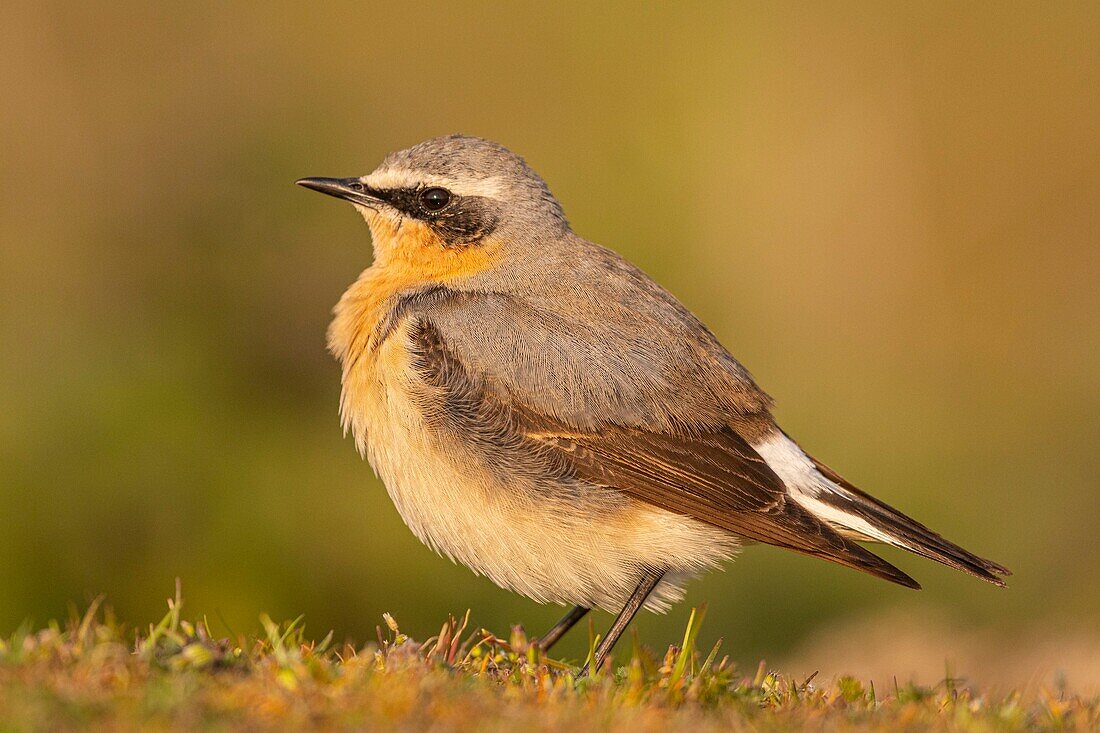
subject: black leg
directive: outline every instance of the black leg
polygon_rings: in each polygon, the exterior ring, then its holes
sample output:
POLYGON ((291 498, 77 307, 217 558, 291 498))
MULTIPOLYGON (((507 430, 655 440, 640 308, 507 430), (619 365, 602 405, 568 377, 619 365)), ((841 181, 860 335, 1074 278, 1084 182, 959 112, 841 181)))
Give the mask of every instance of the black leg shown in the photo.
MULTIPOLYGON (((605 636, 600 642, 595 652, 592 666, 597 670, 601 668, 603 663, 636 614, 664 575, 664 571, 656 571, 648 570, 642 579, 622 610, 605 636)), ((590 667, 586 664, 579 673, 581 677, 587 676, 590 667)))
POLYGON ((543 652, 547 651, 566 633, 588 613, 590 609, 580 606, 576 606, 571 610, 538 640, 537 643, 543 652))

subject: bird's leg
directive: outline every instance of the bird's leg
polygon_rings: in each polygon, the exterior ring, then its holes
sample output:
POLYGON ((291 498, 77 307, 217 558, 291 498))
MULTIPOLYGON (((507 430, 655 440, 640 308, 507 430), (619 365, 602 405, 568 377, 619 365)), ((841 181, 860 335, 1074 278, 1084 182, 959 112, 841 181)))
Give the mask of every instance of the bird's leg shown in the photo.
MULTIPOLYGON (((600 669, 603 663, 636 614, 644 604, 647 598, 663 577, 664 571, 647 570, 644 576, 604 637, 597 646, 592 664, 593 669, 600 669)), ((582 669, 579 676, 584 678, 590 670, 587 663, 582 669)))
POLYGON ((590 609, 580 606, 575 606, 560 620, 540 638, 536 642, 542 651, 546 652, 566 633, 588 613, 590 609))

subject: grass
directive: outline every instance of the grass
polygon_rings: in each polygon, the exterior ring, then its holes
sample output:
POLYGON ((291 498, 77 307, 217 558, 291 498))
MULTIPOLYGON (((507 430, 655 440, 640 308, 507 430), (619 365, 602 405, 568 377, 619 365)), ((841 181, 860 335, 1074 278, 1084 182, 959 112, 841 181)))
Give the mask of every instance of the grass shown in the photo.
POLYGON ((0 731, 134 730, 287 731, 394 730, 693 731, 869 730, 902 731, 1100 730, 1100 701, 1048 690, 1027 698, 1018 693, 994 696, 947 679, 933 687, 895 684, 887 691, 846 676, 832 681, 794 680, 761 666, 745 675, 722 656, 720 644, 706 651, 694 648, 704 611, 693 610, 681 644, 657 655, 634 641, 627 664, 578 680, 578 665, 544 656, 517 627, 506 640, 472 626, 469 617, 447 619, 436 636, 420 644, 405 636, 389 615, 376 640, 363 646, 333 644, 331 634, 319 641, 309 641, 299 620, 280 624, 262 616, 263 635, 235 640, 214 638, 205 622, 185 621, 178 589, 163 620, 142 630, 128 630, 97 602, 65 624, 53 623, 35 632, 26 626, 0 642, 0 731))

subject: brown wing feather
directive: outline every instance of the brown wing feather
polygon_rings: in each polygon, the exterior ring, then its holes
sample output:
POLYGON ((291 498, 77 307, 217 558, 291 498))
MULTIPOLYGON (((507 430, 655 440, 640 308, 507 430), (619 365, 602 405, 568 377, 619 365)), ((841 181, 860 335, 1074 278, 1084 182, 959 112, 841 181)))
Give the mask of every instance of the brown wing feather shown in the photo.
POLYGON ((415 363, 424 378, 442 391, 442 416, 455 427, 515 447, 517 441, 528 445, 530 454, 590 483, 616 488, 646 503, 723 528, 742 538, 783 547, 852 567, 907 587, 920 588, 911 577, 860 546, 842 537, 788 497, 784 484, 757 453, 732 429, 686 432, 675 435, 605 424, 599 431, 578 431, 525 405, 500 403, 497 390, 487 390, 481 380, 446 346, 438 330, 427 319, 419 319, 410 330, 415 363))
POLYGON ((535 425, 527 433, 532 440, 552 446, 568 459, 577 476, 593 483, 614 487, 644 502, 727 529, 741 538, 787 548, 858 569, 908 587, 919 588, 918 584, 904 573, 854 542, 845 539, 791 499, 780 479, 742 438, 731 430, 687 436, 673 436, 611 426, 597 433, 555 435, 546 431, 545 424, 535 425))

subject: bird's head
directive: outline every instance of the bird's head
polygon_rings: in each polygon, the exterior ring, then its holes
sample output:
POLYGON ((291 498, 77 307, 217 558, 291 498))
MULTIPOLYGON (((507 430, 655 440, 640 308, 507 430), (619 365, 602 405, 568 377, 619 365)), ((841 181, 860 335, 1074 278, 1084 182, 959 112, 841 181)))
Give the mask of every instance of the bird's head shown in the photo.
POLYGON ((414 260, 423 255, 431 260, 440 250, 454 252, 492 245, 512 249, 569 231, 562 209, 541 178, 520 157, 497 143, 474 137, 456 135, 436 138, 388 155, 378 168, 366 176, 349 178, 303 178, 297 184, 350 202, 360 211, 370 226, 376 257, 380 262, 392 257, 414 260))

